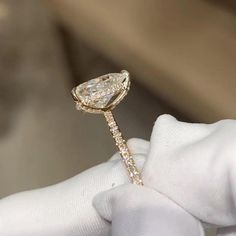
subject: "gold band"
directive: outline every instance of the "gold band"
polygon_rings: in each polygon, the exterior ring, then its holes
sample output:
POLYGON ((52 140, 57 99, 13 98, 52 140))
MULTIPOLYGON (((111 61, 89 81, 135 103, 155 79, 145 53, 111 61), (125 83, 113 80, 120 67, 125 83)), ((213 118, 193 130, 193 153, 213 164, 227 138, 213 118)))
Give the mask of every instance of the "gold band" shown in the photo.
POLYGON ((136 166, 135 162, 132 156, 125 140, 122 136, 122 134, 117 124, 111 111, 107 111, 103 113, 105 114, 104 115, 108 124, 109 128, 113 138, 115 141, 116 145, 118 148, 123 161, 128 172, 130 178, 133 184, 142 185, 143 185, 143 181, 142 180, 141 175, 138 170, 136 166))

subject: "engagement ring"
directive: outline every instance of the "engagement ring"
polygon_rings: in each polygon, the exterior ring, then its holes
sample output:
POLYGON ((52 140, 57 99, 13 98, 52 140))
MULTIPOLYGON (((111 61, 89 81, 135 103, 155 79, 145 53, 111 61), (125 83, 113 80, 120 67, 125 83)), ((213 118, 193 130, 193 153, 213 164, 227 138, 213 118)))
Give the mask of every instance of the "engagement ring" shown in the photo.
POLYGON ((83 83, 72 89, 72 96, 75 101, 77 110, 80 110, 91 113, 103 114, 107 122, 111 133, 119 150, 122 159, 128 172, 130 178, 133 183, 139 185, 143 185, 143 180, 142 182, 141 175, 137 168, 134 160, 129 149, 125 140, 122 135, 111 111, 120 103, 127 94, 129 90, 130 86, 130 82, 129 73, 124 70, 119 73, 112 73, 101 76, 83 83))

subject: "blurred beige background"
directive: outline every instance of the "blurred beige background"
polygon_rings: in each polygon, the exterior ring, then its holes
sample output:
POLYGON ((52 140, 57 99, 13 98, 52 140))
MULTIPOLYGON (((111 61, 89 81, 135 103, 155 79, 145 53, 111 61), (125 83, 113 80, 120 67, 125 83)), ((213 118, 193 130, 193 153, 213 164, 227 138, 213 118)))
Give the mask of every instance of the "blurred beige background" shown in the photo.
POLYGON ((149 139, 153 123, 159 114, 169 113, 184 121, 211 122, 224 118, 236 118, 234 106, 236 99, 236 70, 234 65, 236 57, 236 4, 232 1, 189 0, 173 1, 167 0, 149 1, 133 0, 124 1, 60 0, 0 0, 0 154, 0 198, 18 191, 40 187, 56 183, 77 174, 83 170, 108 159, 116 151, 102 116, 77 113, 70 95, 71 88, 78 83, 108 72, 117 72, 123 69, 129 70, 132 77, 132 88, 125 102, 120 105, 115 114, 126 137, 140 137, 149 139))

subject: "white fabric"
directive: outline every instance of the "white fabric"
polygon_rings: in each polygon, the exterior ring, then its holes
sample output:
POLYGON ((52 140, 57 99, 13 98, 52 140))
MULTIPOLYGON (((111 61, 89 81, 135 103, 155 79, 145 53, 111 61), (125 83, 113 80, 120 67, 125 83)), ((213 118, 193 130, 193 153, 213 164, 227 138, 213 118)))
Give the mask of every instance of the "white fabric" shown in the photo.
MULTIPOLYGON (((236 137, 236 120, 223 120, 213 124, 195 124, 180 122, 170 115, 162 115, 157 120, 153 129, 149 150, 142 174, 145 186, 155 190, 168 197, 205 223, 212 225, 225 226, 234 226, 232 227, 224 227, 218 230, 217 235, 222 236, 236 236, 236 218, 236 147, 235 143, 236 137)), ((98 210, 103 217, 108 220, 113 220, 112 213, 116 217, 117 213, 115 200, 104 200, 100 203, 96 199, 95 203, 98 210)), ((117 191, 113 191, 111 195, 109 191, 103 194, 103 199, 119 199, 122 188, 117 191)), ((123 202, 123 208, 128 208, 133 206, 130 200, 127 204, 123 202)), ((145 221, 144 226, 147 219, 138 215, 139 219, 145 221)))
POLYGON ((151 189, 130 184, 126 185, 120 186, 97 195, 94 200, 94 204, 97 210, 104 219, 112 223, 111 234, 113 236, 155 236, 153 235, 162 236, 204 236, 204 231, 200 222, 172 201, 155 191, 151 189))
MULTIPOLYGON (((77 176, 59 184, 41 189, 16 194, 0 200, 0 235, 3 236, 106 236, 109 232, 109 224, 100 218, 92 205, 92 200, 95 195, 100 192, 121 184, 129 182, 126 172, 118 154, 116 154, 111 160, 88 170, 77 176)), ((145 159, 142 153, 147 153, 148 143, 135 139, 131 139, 128 144, 135 157, 137 163, 141 167, 145 159)))
POLYGON ((145 185, 154 189, 167 196, 199 219, 210 224, 222 226, 227 226, 236 225, 236 120, 224 120, 211 124, 195 124, 180 122, 170 115, 161 115, 156 122, 151 137, 149 153, 143 170, 144 182, 145 185))
MULTIPOLYGON (((170 115, 163 115, 157 119, 152 133, 150 145, 145 141, 137 140, 131 140, 129 147, 134 152, 140 168, 141 168, 146 155, 147 159, 144 165, 143 176, 145 187, 141 190, 146 192, 141 195, 153 199, 161 196, 158 192, 167 197, 191 214, 205 223, 222 226, 236 226, 236 144, 236 120, 223 120, 213 124, 192 124, 178 121, 170 115), (158 196, 153 197, 148 188, 153 189, 158 196)), ((92 199, 98 193, 128 182, 128 178, 118 155, 109 161, 91 169, 65 182, 46 188, 22 193, 0 200, 0 235, 9 236, 55 236, 105 236, 109 234, 110 224, 106 221, 99 217, 92 205, 92 199)), ((236 236, 235 227, 226 227, 219 230, 217 235, 224 236, 236 236)), ((104 201, 108 211, 113 211, 111 201, 104 201)), ((129 205, 123 204, 124 209, 129 209, 129 205)), ((137 219, 143 220, 139 214, 137 219)), ((152 214, 147 210, 147 215, 152 214)), ((115 214, 120 212, 114 210, 115 214)), ((118 199, 114 195, 113 199, 118 199)))

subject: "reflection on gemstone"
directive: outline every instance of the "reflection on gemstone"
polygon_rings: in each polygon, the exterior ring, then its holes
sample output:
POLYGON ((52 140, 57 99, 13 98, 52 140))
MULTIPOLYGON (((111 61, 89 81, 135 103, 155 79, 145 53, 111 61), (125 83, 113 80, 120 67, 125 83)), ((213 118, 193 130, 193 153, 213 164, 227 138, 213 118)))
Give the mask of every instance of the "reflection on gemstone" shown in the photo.
POLYGON ((110 102, 123 91, 129 86, 129 78, 127 74, 128 73, 111 73, 91 80, 80 85, 76 87, 75 91, 76 95, 81 101, 84 105, 100 109, 104 108, 109 105, 110 102))

